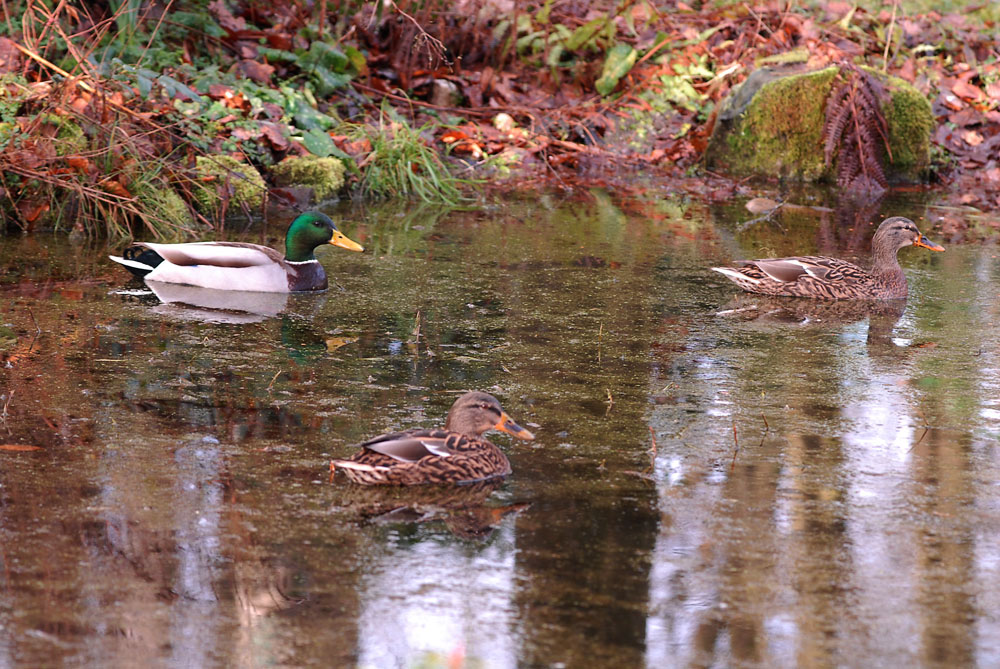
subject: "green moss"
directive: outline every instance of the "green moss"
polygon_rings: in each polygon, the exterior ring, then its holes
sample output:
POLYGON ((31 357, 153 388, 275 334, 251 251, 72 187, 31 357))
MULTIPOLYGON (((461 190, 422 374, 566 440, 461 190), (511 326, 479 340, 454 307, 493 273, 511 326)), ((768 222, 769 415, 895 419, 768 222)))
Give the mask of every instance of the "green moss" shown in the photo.
POLYGON ((264 179, 254 167, 229 156, 198 156, 196 160, 195 168, 198 185, 194 190, 194 199, 199 209, 206 212, 216 212, 220 207, 222 202, 219 192, 219 186, 229 183, 232 188, 230 206, 240 206, 244 204, 251 208, 261 207, 266 189, 264 179))
POLYGON ((13 122, 0 121, 0 147, 4 147, 13 138, 19 134, 19 126, 13 122))
POLYGON ((804 47, 802 47, 789 51, 757 59, 754 64, 757 68, 777 65, 781 65, 795 63, 806 63, 810 56, 808 49, 804 47))
POLYGON ((891 100, 884 110, 889 129, 890 147, 892 157, 891 170, 903 173, 911 178, 915 178, 928 170, 930 163, 930 140, 935 124, 931 106, 925 97, 918 91, 901 80, 890 76, 889 84, 893 91, 891 100))
POLYGON ((51 113, 42 115, 41 123, 55 127, 54 133, 51 137, 57 155, 62 156, 79 154, 87 150, 89 142, 82 128, 70 119, 51 113))
POLYGON ((160 181, 155 181, 143 185, 136 194, 141 209, 151 214, 147 218, 147 223, 150 227, 159 231, 163 237, 176 237, 180 230, 190 228, 194 223, 193 217, 188 207, 180 195, 164 182, 160 181))
POLYGON ((285 186, 301 185, 312 187, 316 200, 322 201, 337 193, 344 185, 345 166, 339 159, 331 157, 321 157, 308 155, 299 157, 289 157, 273 167, 271 171, 277 184, 285 186))

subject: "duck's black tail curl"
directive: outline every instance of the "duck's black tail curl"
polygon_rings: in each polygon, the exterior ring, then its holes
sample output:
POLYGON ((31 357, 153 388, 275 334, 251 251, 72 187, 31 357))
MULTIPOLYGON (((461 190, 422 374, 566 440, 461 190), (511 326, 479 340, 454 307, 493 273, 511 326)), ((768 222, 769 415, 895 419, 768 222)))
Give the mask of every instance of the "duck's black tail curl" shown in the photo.
POLYGON ((109 256, 112 260, 121 264, 136 277, 142 278, 154 270, 164 259, 157 253, 151 249, 136 245, 125 249, 121 257, 113 256, 109 256))

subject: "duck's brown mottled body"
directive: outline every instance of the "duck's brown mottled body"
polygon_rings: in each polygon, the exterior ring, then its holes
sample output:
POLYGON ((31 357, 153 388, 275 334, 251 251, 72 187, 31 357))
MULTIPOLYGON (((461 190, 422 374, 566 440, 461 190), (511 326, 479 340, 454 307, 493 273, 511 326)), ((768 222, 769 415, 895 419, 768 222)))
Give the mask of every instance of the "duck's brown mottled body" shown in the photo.
POLYGON ((892 217, 884 221, 877 230, 872 241, 873 269, 867 270, 847 261, 823 256, 805 256, 738 261, 739 268, 713 267, 746 291, 759 294, 778 296, 807 297, 817 299, 898 299, 906 297, 908 291, 906 277, 897 260, 897 250, 909 245, 916 245, 935 251, 944 251, 942 247, 922 236, 912 221, 903 217, 892 217))
POLYGON ((511 473, 510 463, 498 447, 480 436, 490 428, 504 431, 522 439, 533 439, 533 434, 518 425, 501 409, 498 401, 487 393, 471 392, 458 398, 450 411, 444 429, 415 429, 380 436, 360 444, 360 450, 348 459, 331 462, 331 471, 341 469, 352 482, 367 485, 417 485, 431 483, 466 483, 502 477, 511 473))
POLYGON ((370 466, 372 470, 343 468, 349 480, 363 484, 416 485, 432 481, 438 483, 462 483, 486 480, 511 474, 510 462, 497 446, 482 438, 475 438, 441 429, 414 429, 403 432, 380 436, 361 445, 362 449, 347 460, 370 466), (401 447, 408 441, 417 442, 436 451, 449 453, 445 457, 431 452, 417 460, 408 462, 402 461, 373 449, 388 442, 401 447))

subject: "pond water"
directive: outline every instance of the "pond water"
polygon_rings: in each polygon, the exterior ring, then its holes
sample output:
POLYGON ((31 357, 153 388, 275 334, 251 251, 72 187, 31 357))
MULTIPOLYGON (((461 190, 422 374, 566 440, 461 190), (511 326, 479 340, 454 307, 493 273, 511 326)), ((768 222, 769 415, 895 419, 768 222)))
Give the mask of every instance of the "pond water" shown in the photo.
MULTIPOLYGON (((749 299, 707 267, 736 258, 808 253, 863 257, 870 228, 830 214, 800 213, 741 229, 742 201, 714 208, 677 199, 625 201, 597 191, 525 198, 462 213, 409 205, 327 210, 367 252, 320 251, 334 285, 327 293, 242 305, 255 313, 162 301, 108 260, 105 246, 41 236, 0 241, 0 666, 343 666, 386 667, 947 666, 1000 664, 1000 300, 1000 261, 993 245, 951 246, 945 254, 903 249, 912 294, 906 304, 872 308, 749 299), (384 431, 440 424, 456 394, 469 388, 490 391, 537 440, 524 443, 493 433, 512 461, 513 475, 495 486, 378 491, 329 478, 328 460, 353 453, 352 444, 384 431)), ((904 201, 882 207, 924 223, 925 206, 904 201)), ((282 219, 245 236, 280 246, 282 219)))

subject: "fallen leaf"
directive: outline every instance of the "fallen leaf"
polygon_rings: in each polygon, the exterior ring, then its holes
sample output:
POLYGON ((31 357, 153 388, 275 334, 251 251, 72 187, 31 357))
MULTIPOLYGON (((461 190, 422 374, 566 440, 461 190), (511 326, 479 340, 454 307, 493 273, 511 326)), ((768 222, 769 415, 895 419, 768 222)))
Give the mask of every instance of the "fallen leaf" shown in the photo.
POLYGON ((760 197, 762 198, 753 198, 746 203, 746 209, 752 213, 757 214, 766 212, 772 210, 780 204, 773 199, 760 197))
POLYGON ((42 450, 42 447, 38 446, 29 445, 21 444, 0 444, 0 450, 13 451, 29 451, 42 450))
POLYGON ((259 62, 254 60, 245 59, 240 61, 239 68, 243 75, 252 80, 258 83, 265 84, 269 82, 275 68, 268 64, 259 62))
POLYGON ((965 105, 959 97, 950 93, 941 93, 941 102, 947 107, 955 111, 963 109, 965 105))
POLYGON ((973 130, 969 130, 963 133, 962 132, 962 137, 965 142, 972 146, 977 146, 984 141, 984 136, 973 130))
POLYGON ((230 33, 234 33, 246 29, 246 21, 242 18, 237 18, 226 5, 222 0, 215 0, 208 4, 208 9, 213 16, 215 16, 221 26, 230 33))
POLYGON ((280 127, 275 124, 266 122, 262 122, 259 127, 266 138, 276 150, 287 150, 289 144, 289 140, 282 131, 280 127))
POLYGON ((121 183, 121 182, 115 179, 108 178, 101 181, 100 186, 108 192, 123 198, 130 199, 132 195, 121 183))
POLYGON ((961 97, 968 100, 978 101, 986 97, 981 89, 976 86, 961 80, 957 80, 952 86, 952 92, 961 97))
POLYGON ((327 350, 332 352, 344 346, 358 341, 359 337, 334 337, 326 340, 327 350))
POLYGON ((91 163, 89 159, 79 156, 67 156, 65 160, 68 166, 82 173, 85 173, 89 171, 91 167, 91 163))
POLYGON ((441 143, 450 144, 469 139, 468 135, 463 132, 456 130, 449 130, 441 135, 440 139, 441 143))

